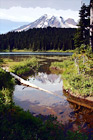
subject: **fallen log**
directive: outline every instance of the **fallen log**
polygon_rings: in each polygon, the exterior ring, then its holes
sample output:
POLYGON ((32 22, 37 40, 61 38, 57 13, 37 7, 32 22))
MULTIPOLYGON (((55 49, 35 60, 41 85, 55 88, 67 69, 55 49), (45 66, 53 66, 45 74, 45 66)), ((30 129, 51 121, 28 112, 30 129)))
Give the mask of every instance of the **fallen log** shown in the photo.
POLYGON ((11 75, 20 82, 20 83, 33 88, 46 92, 52 94, 56 94, 52 92, 45 89, 39 87, 31 83, 30 82, 23 79, 15 74, 11 72, 10 71, 10 75, 11 75))
MULTIPOLYGON (((37 86, 31 83, 29 81, 27 81, 17 75, 11 72, 10 72, 5 68, 4 67, 2 69, 5 70, 6 72, 9 72, 11 76, 12 75, 14 78, 17 79, 21 84, 28 86, 28 87, 31 87, 40 90, 40 91, 43 91, 53 95, 58 96, 56 93, 53 93, 54 92, 48 91, 49 90, 44 89, 37 86)), ((65 97, 62 97, 62 98, 65 98, 65 97)), ((60 96, 61 97, 61 96, 60 96)))

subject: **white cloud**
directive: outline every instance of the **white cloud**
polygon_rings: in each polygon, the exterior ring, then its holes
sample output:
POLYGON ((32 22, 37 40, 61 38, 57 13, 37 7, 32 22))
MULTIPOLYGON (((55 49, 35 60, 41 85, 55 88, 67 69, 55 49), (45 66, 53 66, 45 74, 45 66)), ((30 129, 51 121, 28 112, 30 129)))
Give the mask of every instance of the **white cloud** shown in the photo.
MULTIPOLYGON (((81 4, 81 0, 0 0, 0 7, 4 9, 5 9, 9 8, 8 9, 14 6, 17 7, 15 6, 25 7, 23 8, 27 8, 34 7, 32 8, 39 7, 44 8, 48 7, 53 8, 58 10, 59 9, 68 10, 66 9, 71 9, 75 11, 80 9, 81 4)), ((88 1, 90 0, 85 0, 88 1)))
POLYGON ((34 21, 41 16, 45 14, 53 15, 58 16, 62 16, 64 19, 71 18, 75 19, 77 21, 79 17, 78 16, 78 11, 73 11, 69 9, 70 10, 59 10, 53 9, 46 7, 48 8, 42 8, 38 7, 34 8, 27 8, 17 7, 13 7, 9 9, 0 9, 0 19, 6 19, 14 21, 19 21, 28 22, 32 22, 34 21))

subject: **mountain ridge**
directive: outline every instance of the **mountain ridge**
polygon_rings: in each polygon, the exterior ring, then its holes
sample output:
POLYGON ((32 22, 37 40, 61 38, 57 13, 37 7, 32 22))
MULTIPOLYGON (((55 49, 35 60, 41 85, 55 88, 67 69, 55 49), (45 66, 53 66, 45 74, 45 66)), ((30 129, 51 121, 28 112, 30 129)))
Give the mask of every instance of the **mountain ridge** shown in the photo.
POLYGON ((74 20, 74 19, 69 18, 66 20, 64 20, 62 16, 59 17, 55 16, 51 15, 53 16, 49 15, 46 14, 42 16, 33 22, 29 23, 31 24, 24 25, 14 30, 16 32, 26 31, 30 29, 37 28, 46 28, 50 26, 50 27, 63 28, 77 28, 76 24, 77 24, 74 20))

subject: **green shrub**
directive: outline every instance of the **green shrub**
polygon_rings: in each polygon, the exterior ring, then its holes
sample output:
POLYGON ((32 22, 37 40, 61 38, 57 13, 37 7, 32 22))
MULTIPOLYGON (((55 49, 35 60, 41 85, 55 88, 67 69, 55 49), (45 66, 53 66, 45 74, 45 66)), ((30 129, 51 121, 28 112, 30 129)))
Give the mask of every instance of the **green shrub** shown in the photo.
MULTIPOLYGON (((92 65, 93 61, 92 60, 87 58, 84 54, 75 54, 77 53, 73 54, 72 58, 69 58, 69 60, 65 60, 62 62, 53 62, 51 65, 51 67, 59 67, 57 68, 62 69, 62 70, 63 85, 65 89, 71 89, 73 93, 75 93, 82 96, 93 96, 93 76, 92 65)), ((80 51, 84 53, 86 50, 85 51, 84 46, 81 46, 80 51)))
POLYGON ((2 69, 0 67, 0 102, 2 102, 6 104, 8 104, 12 102, 12 94, 14 89, 15 81, 13 77, 7 72, 6 72, 2 69))
POLYGON ((36 69, 37 71, 38 66, 38 62, 36 58, 31 58, 33 59, 29 59, 19 62, 16 63, 11 66, 10 67, 10 71, 15 73, 19 75, 29 72, 31 69, 36 69))

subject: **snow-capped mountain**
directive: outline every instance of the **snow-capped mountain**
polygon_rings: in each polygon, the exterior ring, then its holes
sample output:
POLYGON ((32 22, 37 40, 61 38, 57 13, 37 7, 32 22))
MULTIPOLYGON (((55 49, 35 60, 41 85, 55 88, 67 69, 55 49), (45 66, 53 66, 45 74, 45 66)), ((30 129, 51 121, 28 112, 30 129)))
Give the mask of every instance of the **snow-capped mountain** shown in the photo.
POLYGON ((27 25, 22 26, 14 31, 18 32, 25 31, 26 31, 33 28, 47 28, 48 26, 52 27, 61 28, 77 28, 76 24, 78 24, 73 20, 75 19, 68 19, 65 21, 61 16, 59 17, 54 16, 50 16, 46 14, 44 15, 35 21, 27 25))

